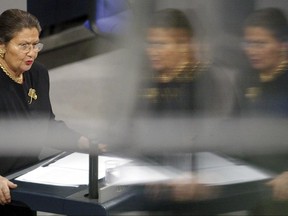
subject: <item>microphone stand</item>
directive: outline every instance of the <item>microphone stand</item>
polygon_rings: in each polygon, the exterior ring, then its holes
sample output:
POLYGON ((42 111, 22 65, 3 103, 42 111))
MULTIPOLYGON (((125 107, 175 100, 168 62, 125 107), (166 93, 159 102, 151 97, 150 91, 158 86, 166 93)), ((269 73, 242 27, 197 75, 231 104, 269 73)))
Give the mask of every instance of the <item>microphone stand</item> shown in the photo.
POLYGON ((94 143, 96 142, 91 142, 90 146, 89 157, 89 195, 89 199, 99 199, 99 194, 98 175, 98 144, 94 143))

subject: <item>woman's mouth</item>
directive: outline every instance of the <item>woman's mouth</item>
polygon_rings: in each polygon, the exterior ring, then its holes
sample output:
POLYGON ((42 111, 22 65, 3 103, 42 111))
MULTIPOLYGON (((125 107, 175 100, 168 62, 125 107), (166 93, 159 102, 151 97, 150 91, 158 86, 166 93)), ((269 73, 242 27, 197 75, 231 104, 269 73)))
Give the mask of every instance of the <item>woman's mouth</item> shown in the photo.
POLYGON ((26 63, 24 64, 28 65, 32 65, 33 64, 33 60, 29 60, 24 62, 26 63))

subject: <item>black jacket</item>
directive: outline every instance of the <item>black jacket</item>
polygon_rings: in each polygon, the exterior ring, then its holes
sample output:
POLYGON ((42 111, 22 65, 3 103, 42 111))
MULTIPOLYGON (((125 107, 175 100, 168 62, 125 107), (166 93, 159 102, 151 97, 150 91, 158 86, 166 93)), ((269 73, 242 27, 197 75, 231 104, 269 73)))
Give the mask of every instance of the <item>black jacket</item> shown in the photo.
POLYGON ((24 167, 38 161, 38 155, 43 146, 66 148, 76 149, 76 143, 80 135, 67 127, 64 122, 55 120, 55 116, 52 110, 49 94, 49 75, 47 69, 40 64, 35 62, 29 71, 24 72, 24 81, 22 85, 15 82, 10 78, 0 69, 0 132, 1 136, 0 145, 0 175, 4 175, 10 172, 24 167), (29 92, 30 89, 35 90, 34 99, 29 92))

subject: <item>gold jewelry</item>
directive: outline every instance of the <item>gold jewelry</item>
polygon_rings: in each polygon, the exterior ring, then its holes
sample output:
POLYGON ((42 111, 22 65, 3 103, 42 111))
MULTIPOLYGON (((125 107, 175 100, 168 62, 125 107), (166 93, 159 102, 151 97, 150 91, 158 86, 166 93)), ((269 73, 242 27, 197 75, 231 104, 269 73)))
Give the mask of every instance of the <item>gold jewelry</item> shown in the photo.
POLYGON ((190 61, 183 69, 187 70, 183 73, 180 73, 179 75, 175 77, 175 80, 179 82, 190 82, 196 78, 199 74, 207 68, 208 68, 209 63, 203 63, 199 61, 193 64, 190 61))
POLYGON ((157 99, 159 95, 159 89, 155 88, 147 88, 149 89, 145 89, 144 92, 143 97, 148 100, 152 102, 152 103, 156 103, 157 101, 157 99))
POLYGON ((36 90, 32 88, 30 88, 28 94, 29 98, 30 96, 30 101, 27 103, 31 104, 33 99, 36 100, 37 100, 37 97, 36 90))
MULTIPOLYGON (((162 75, 157 76, 153 77, 156 82, 167 83, 173 80, 173 81, 180 82, 190 82, 194 80, 203 70, 207 68, 209 64, 198 61, 195 63, 193 63, 189 61, 182 64, 174 70, 174 73, 167 74, 166 76, 162 74, 162 75)), ((163 91, 161 91, 157 88, 147 88, 149 89, 145 89, 142 95, 143 97, 153 103, 157 103, 159 99, 159 97, 163 97, 164 95, 170 97, 178 97, 180 93, 178 89, 167 89, 163 91)))
POLYGON ((20 74, 18 77, 11 72, 7 69, 0 63, 0 66, 4 73, 15 82, 19 84, 22 84, 23 82, 23 74, 20 74))
POLYGON ((263 82, 268 82, 272 81, 281 74, 288 68, 288 60, 285 60, 281 62, 274 71, 270 74, 268 74, 260 73, 260 81, 263 82))
POLYGON ((4 58, 4 55, 5 53, 1 48, 0 53, 0 57, 3 58, 4 58))
POLYGON ((178 81, 184 82, 187 81, 189 82, 194 79, 195 75, 196 75, 195 71, 200 67, 201 63, 200 61, 199 61, 194 64, 193 64, 189 61, 187 62, 185 62, 177 67, 176 68, 172 73, 166 74, 162 74, 155 77, 155 78, 158 82, 165 83, 175 79, 178 81), (187 74, 182 73, 186 68, 187 70, 187 74))
POLYGON ((255 101, 258 96, 259 98, 259 96, 261 93, 261 89, 258 87, 249 87, 251 88, 247 88, 245 93, 245 97, 252 101, 255 101))

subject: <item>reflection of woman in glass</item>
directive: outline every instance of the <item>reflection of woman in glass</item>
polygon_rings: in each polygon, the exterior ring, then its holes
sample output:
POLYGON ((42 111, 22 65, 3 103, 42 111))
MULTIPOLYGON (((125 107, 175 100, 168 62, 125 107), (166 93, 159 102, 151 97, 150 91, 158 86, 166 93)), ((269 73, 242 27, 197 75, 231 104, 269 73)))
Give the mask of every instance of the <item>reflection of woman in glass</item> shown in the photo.
POLYGON ((190 23, 184 13, 175 9, 165 9, 155 13, 149 26, 147 36, 148 45, 147 50, 148 57, 154 72, 151 86, 146 91, 144 95, 153 110, 171 112, 177 111, 186 112, 192 112, 202 111, 211 105, 214 97, 212 91, 206 94, 209 90, 213 89, 213 82, 211 78, 207 76, 207 65, 200 61, 197 57, 194 40, 194 33, 190 23), (203 87, 205 86, 205 92, 203 87))
POLYGON ((246 98, 248 98, 249 107, 259 114, 288 115, 288 87, 287 83, 288 79, 288 63, 287 54, 288 26, 287 21, 284 15, 280 10, 273 8, 258 10, 248 18, 245 24, 244 35, 245 42, 244 43, 246 53, 253 69, 257 71, 256 81, 246 90, 246 98))
MULTIPOLYGON (((175 115, 182 114, 199 114, 214 109, 213 102, 217 100, 216 94, 217 90, 213 79, 208 69, 208 65, 198 59, 194 42, 195 37, 193 29, 184 13, 176 9, 166 9, 155 12, 148 27, 146 38, 148 45, 146 50, 152 71, 152 79, 146 79, 148 87, 144 89, 144 104, 141 108, 158 116, 163 113, 175 115)), ((175 181, 151 186, 151 191, 156 198, 165 199, 170 199, 180 201, 184 201, 196 199, 204 199, 210 196, 210 188, 186 177, 190 174, 175 181)), ((191 154, 186 152, 188 154, 179 153, 184 148, 175 143, 179 152, 173 152, 163 153, 166 149, 159 153, 156 152, 156 160, 161 163, 171 165, 188 173, 192 172, 191 163, 191 154)), ((159 136, 165 136, 165 134, 159 134, 159 136)), ((180 141, 184 137, 179 137, 180 141)))
MULTIPOLYGON (((244 28, 245 50, 252 67, 257 73, 251 75, 257 75, 247 90, 245 95, 248 103, 247 110, 254 114, 272 117, 287 117, 288 113, 288 61, 287 57, 288 25, 287 20, 284 14, 281 10, 274 8, 267 8, 256 11, 247 18, 244 28)), ((254 155, 250 160, 260 166, 272 169, 276 172, 283 172, 287 167, 287 153, 275 155, 254 155)), ((272 187, 275 200, 288 200, 288 173, 284 172, 272 181, 267 184, 272 187)), ((259 205, 255 213, 257 215, 288 215, 287 202, 284 206, 279 203, 266 203, 263 205, 259 205)), ((274 141, 277 142, 277 136, 274 141)))

